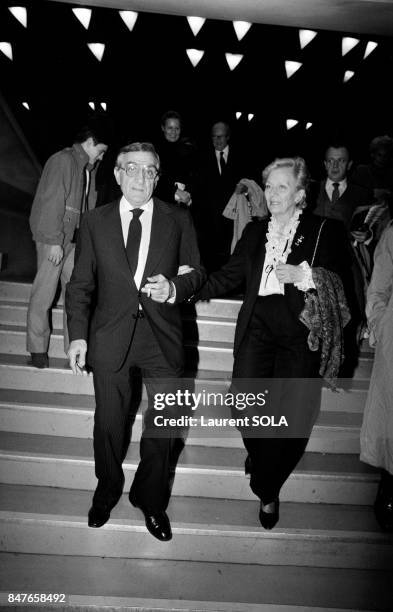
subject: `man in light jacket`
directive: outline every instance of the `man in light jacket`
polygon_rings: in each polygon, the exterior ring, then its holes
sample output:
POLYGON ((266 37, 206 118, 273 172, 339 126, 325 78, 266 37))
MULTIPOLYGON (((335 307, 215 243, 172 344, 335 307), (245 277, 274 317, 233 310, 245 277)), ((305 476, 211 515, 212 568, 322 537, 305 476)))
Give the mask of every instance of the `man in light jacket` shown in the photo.
MULTIPOLYGON (((66 284, 70 279, 74 263, 75 242, 81 216, 84 211, 94 208, 96 203, 95 176, 98 164, 107 149, 108 139, 104 126, 93 123, 84 127, 75 138, 74 144, 52 155, 45 164, 33 203, 30 218, 30 226, 36 246, 37 256, 37 272, 33 283, 27 317, 27 349, 31 354, 31 364, 39 369, 49 367, 48 352, 50 336, 49 314, 57 289, 60 278, 63 294, 66 284)), ((68 347, 68 339, 66 319, 64 314, 64 338, 65 352, 68 347)))

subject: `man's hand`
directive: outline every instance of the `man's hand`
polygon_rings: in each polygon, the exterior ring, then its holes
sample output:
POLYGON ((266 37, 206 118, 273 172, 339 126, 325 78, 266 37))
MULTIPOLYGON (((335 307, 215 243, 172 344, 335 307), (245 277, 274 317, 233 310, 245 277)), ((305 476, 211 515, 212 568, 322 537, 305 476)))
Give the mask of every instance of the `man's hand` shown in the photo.
POLYGON ((177 275, 180 276, 189 273, 195 269, 187 265, 182 265, 178 267, 178 270, 177 275))
POLYGON ((69 363, 72 370, 73 374, 78 375, 87 375, 87 373, 84 369, 86 361, 87 344, 85 340, 73 340, 70 344, 67 355, 69 360, 69 363))
POLYGON ((157 302, 164 303, 168 298, 170 294, 170 284, 166 277, 160 274, 147 278, 147 282, 140 292, 146 293, 148 297, 157 302))
POLYGON ((358 231, 360 230, 352 231, 351 234, 352 238, 358 243, 362 243, 369 239, 371 237, 372 233, 368 228, 366 231, 358 231))
POLYGON ((57 266, 61 263, 64 254, 63 247, 59 245, 51 245, 49 252, 48 259, 48 260, 56 266, 57 266))
POLYGON ((182 190, 178 188, 175 193, 175 197, 176 201, 178 201, 188 206, 192 205, 191 204, 191 194, 185 190, 182 190))
POLYGON ((305 273, 302 267, 298 265, 294 265, 286 264, 279 262, 276 267, 275 273, 280 283, 298 283, 302 281, 305 277, 305 273))

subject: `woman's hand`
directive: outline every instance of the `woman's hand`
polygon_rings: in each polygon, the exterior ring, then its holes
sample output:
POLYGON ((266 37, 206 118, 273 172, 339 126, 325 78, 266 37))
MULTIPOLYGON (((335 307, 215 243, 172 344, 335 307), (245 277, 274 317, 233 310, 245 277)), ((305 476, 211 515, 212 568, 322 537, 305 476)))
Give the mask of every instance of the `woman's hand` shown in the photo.
POLYGON ((280 283, 298 283, 304 280, 305 276, 305 272, 302 267, 298 265, 294 265, 286 264, 279 262, 276 267, 275 272, 276 276, 280 283))
POLYGON ((191 194, 185 190, 182 190, 178 188, 175 193, 175 197, 176 201, 180 202, 188 206, 192 205, 191 204, 191 194))

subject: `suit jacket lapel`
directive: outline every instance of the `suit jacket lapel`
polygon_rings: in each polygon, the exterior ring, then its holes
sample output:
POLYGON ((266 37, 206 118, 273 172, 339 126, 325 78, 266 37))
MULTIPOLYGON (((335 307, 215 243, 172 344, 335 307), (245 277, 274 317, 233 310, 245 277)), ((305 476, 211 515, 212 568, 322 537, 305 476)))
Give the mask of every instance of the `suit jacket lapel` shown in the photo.
POLYGON ((113 207, 109 209, 106 219, 104 231, 113 254, 118 264, 118 269, 123 272, 132 286, 136 289, 136 286, 128 262, 124 242, 119 208, 120 200, 113 202, 113 207))
MULTIPOLYGON (((292 243, 291 253, 289 255, 287 261, 288 264, 296 265, 306 260, 311 264, 311 260, 315 246, 316 239, 315 237, 315 217, 310 215, 309 213, 303 212, 292 243)), ((322 222, 323 218, 319 220, 322 222)))
POLYGON ((143 278, 150 276, 157 268, 158 264, 171 240, 171 235, 173 231, 173 222, 170 213, 171 211, 169 206, 156 198, 152 198, 154 203, 150 239, 148 254, 144 272, 143 274, 143 278))
POLYGON ((261 225, 261 238, 259 246, 256 250, 255 255, 252 259, 251 262, 252 269, 251 273, 250 286, 250 293, 253 295, 257 295, 259 290, 263 267, 265 259, 266 251, 266 236, 269 219, 264 220, 259 222, 261 225))

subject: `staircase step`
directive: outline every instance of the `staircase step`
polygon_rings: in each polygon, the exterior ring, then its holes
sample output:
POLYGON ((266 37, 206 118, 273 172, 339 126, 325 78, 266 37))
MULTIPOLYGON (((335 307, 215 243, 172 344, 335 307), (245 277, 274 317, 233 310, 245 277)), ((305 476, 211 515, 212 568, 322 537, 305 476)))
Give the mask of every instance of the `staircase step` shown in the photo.
MULTIPOLYGON (((209 314, 205 315, 196 315, 195 310, 190 312, 190 307, 183 308, 183 329, 185 338, 191 340, 221 342, 233 344, 236 325, 236 318, 220 317, 209 314)), ((15 301, 0 301, 0 325, 24 327, 26 325, 27 311, 27 303, 15 301)), ((63 307, 56 307, 51 310, 52 324, 53 328, 57 334, 62 334, 63 324, 63 307)), ((371 349, 367 341, 363 341, 361 345, 361 356, 372 359, 375 351, 371 349)))
POLYGON ((174 536, 171 542, 164 545, 151 537, 146 530, 142 513, 131 507, 125 494, 112 512, 110 522, 100 531, 88 529, 86 517, 91 503, 91 493, 85 491, 1 485, 0 528, 2 545, 5 552, 14 552, 40 554, 57 554, 61 548, 63 555, 77 555, 127 557, 131 551, 134 558, 274 565, 282 564, 302 566, 389 570, 393 565, 393 538, 379 532, 371 507, 363 507, 281 503, 279 524, 271 531, 263 530, 258 521, 258 502, 193 498, 172 498, 168 509, 174 536))
MULTIPOLYGON (((190 364, 190 367, 197 366, 202 369, 213 369, 219 371, 231 372, 233 364, 233 349, 232 344, 223 342, 215 342, 205 341, 204 344, 200 344, 196 341, 186 341, 185 342, 186 363, 190 364)), ((18 355, 29 355, 26 349, 26 328, 18 326, 0 325, 0 349, 2 353, 18 355)), ((51 333, 49 352, 49 356, 57 358, 65 358, 63 333, 51 333)))
POLYGON ((31 290, 31 283, 24 283, 5 281, 0 281, 0 301, 6 301, 29 302, 31 290))
MULTIPOLYGON (((92 396, 4 389, 0 389, 0 430, 9 432, 38 434, 82 438, 91 438, 93 431, 95 402, 92 396)), ((329 453, 333 452, 351 454, 359 453, 359 437, 362 415, 358 413, 321 412, 307 447, 309 451, 329 453)), ((188 444, 193 445, 235 447, 242 449, 243 445, 239 434, 235 429, 228 431, 208 430, 204 427, 192 426, 189 430, 188 444)), ((136 441, 140 439, 142 428, 142 420, 141 411, 146 408, 147 401, 143 399, 133 427, 133 437, 136 441)), ((208 415, 208 408, 203 412, 208 415)))
POLYGON ((121 558, 0 553, 0 563, 4 569, 0 587, 3 592, 52 592, 68 594, 71 612, 74 606, 85 608, 90 605, 101 610, 108 608, 113 612, 123 610, 146 612, 160 612, 174 610, 181 612, 305 612, 344 612, 374 610, 390 612, 393 593, 390 573, 381 571, 287 566, 279 566, 181 561, 121 558))
MULTIPOLYGON (((4 432, 0 434, 0 482, 11 484, 25 484, 93 490, 96 485, 91 441, 87 439, 4 432)), ((360 462, 357 455, 337 454, 325 454, 306 452, 282 490, 282 501, 367 505, 374 501, 379 474, 376 470, 360 462)), ((174 490, 174 495, 214 497, 237 499, 253 499, 243 468, 246 451, 240 448, 228 448, 193 446, 187 444, 181 455, 177 469, 174 490)), ((132 442, 123 466, 128 489, 139 461, 139 443, 132 442)))
MULTIPOLYGON (((92 375, 82 376, 74 376, 68 366, 67 359, 50 358, 50 368, 41 370, 28 365, 28 358, 22 355, 0 354, 0 387, 8 389, 36 391, 51 391, 55 388, 59 393, 70 394, 83 394, 90 395, 94 394, 92 375)), ((368 381, 353 380, 348 382, 348 389, 333 392, 325 387, 322 391, 321 411, 355 412, 362 413, 367 395, 368 381)), ((224 392, 229 386, 231 374, 212 370, 199 370, 195 379, 195 392, 224 392)))
MULTIPOLYGON (((185 337, 192 340, 207 341, 224 342, 233 344, 236 324, 236 319, 231 319, 220 317, 198 316, 186 310, 183 320, 183 328, 185 337)), ((26 325, 27 313, 27 304, 16 301, 0 301, 0 324, 7 326, 17 326, 21 327, 26 325)), ((63 309, 59 307, 52 309, 51 314, 53 328, 57 334, 61 334, 63 327, 63 309)))
MULTIPOLYGON (((215 316, 223 318, 236 320, 238 314, 243 301, 239 299, 227 299, 214 299, 209 301, 199 302, 194 305, 187 305, 181 306, 185 313, 196 313, 202 316, 215 316)), ((0 281, 0 301, 11 302, 20 302, 29 303, 31 288, 31 283, 20 283, 4 281, 0 281)), ((62 307, 63 305, 62 297, 60 296, 55 306, 62 307)))
MULTIPOLYGON (((221 371, 231 373, 233 365, 233 347, 231 343, 225 342, 213 342, 208 340, 200 341, 185 340, 184 344, 186 357, 186 363, 191 367, 196 367, 203 369, 221 371)), ((24 355, 28 355, 26 348, 26 328, 22 326, 0 325, 0 351, 5 354, 24 355)), ((374 358, 366 356, 361 356, 353 378, 356 380, 363 380, 368 381, 370 377, 374 358)), ((63 334, 55 332, 51 334, 49 350, 49 356, 57 358, 65 358, 63 334)))

